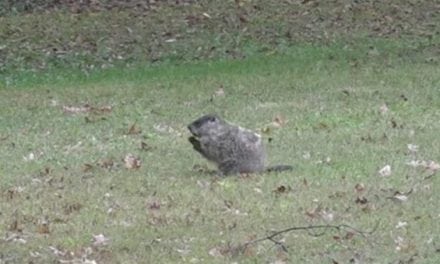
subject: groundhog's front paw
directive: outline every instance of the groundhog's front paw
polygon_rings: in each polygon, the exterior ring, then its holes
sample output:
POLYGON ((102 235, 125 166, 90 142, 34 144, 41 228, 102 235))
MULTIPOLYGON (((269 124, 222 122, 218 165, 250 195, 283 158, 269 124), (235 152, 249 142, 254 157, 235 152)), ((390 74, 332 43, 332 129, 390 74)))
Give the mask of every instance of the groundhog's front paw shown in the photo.
POLYGON ((189 141, 192 145, 194 149, 195 150, 199 152, 200 153, 202 153, 200 142, 196 137, 192 136, 188 138, 189 141))

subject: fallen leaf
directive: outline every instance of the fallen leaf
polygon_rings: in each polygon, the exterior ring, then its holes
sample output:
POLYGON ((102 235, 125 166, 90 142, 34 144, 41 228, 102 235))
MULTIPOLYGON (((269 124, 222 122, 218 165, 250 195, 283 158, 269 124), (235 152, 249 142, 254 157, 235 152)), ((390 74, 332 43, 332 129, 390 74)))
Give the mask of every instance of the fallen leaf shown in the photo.
POLYGON ((382 115, 384 115, 389 112, 389 110, 388 106, 384 103, 384 104, 380 106, 379 111, 382 115))
POLYGON ((355 203, 363 205, 367 204, 368 202, 367 198, 363 197, 357 197, 355 201, 355 203))
POLYGON ((396 191, 392 197, 388 197, 388 198, 393 200, 395 201, 402 202, 406 202, 408 200, 408 196, 412 193, 413 189, 409 190, 409 191, 405 193, 399 192, 401 191, 396 191))
POLYGON ((379 173, 379 175, 383 177, 387 177, 391 175, 392 171, 391 173, 391 166, 389 165, 384 166, 382 169, 380 169, 378 173, 379 173))
POLYGON ((49 222, 46 220, 42 220, 37 226, 37 232, 41 234, 48 234, 50 233, 49 228, 49 222))
POLYGON ((125 167, 128 169, 136 169, 140 168, 141 164, 141 162, 139 158, 131 154, 127 154, 123 159, 125 167))
POLYGON ((148 151, 152 149, 153 148, 146 143, 142 141, 141 144, 140 148, 145 151, 148 151))
POLYGON ((98 160, 98 165, 103 168, 108 169, 112 168, 114 166, 114 162, 113 159, 109 158, 104 158, 106 159, 103 159, 99 161, 98 160))
POLYGON ((436 162, 432 161, 429 161, 427 165, 426 164, 426 169, 431 170, 429 171, 435 172, 439 170, 440 170, 440 164, 436 162))
POLYGON ((110 239, 106 237, 102 234, 97 234, 99 235, 93 235, 92 242, 93 242, 93 246, 103 246, 108 245, 108 244, 110 240, 110 239))
POLYGON ((208 254, 213 257, 222 257, 223 255, 221 249, 222 248, 216 247, 213 248, 208 251, 208 254))
POLYGON ((359 183, 355 185, 355 190, 359 193, 364 191, 365 189, 365 185, 363 183, 359 183))
POLYGON ((291 190, 291 187, 289 186, 281 185, 277 187, 274 191, 276 194, 280 194, 285 193, 291 190))
POLYGON ((418 151, 418 146, 413 144, 407 144, 407 147, 409 151, 414 153, 418 151))
POLYGON ((396 200, 402 202, 406 202, 408 200, 408 196, 403 194, 396 194, 392 197, 396 200))
POLYGON ((140 134, 141 132, 141 128, 135 123, 133 123, 129 128, 128 133, 127 131, 127 135, 133 135, 140 134))
POLYGON ((310 152, 304 152, 302 156, 303 159, 307 160, 311 158, 311 156, 310 152))
POLYGON ((157 199, 152 199, 149 201, 147 201, 147 206, 149 210, 159 210, 161 208, 161 204, 159 200, 157 199))
POLYGON ((85 172, 83 173, 89 172, 93 169, 93 165, 86 163, 84 164, 83 165, 82 171, 85 172))
POLYGON ((280 116, 282 115, 277 115, 274 119, 272 123, 273 126, 279 128, 284 126, 287 122, 284 117, 280 116))
POLYGON ((321 210, 320 213, 319 213, 322 219, 328 222, 330 222, 334 220, 334 213, 331 212, 327 210, 321 210))
POLYGON ((397 229, 405 227, 409 224, 408 223, 404 221, 402 222, 403 221, 399 221, 395 227, 397 229))
POLYGON ((91 110, 96 113, 108 113, 112 111, 113 107, 111 106, 104 106, 100 107, 91 107, 91 110))
POLYGON ((22 158, 26 161, 31 161, 35 159, 35 157, 34 152, 33 154, 32 152, 28 154, 28 155, 22 158))
POLYGON ((214 96, 217 97, 221 97, 225 96, 225 92, 222 86, 214 92, 214 96))
POLYGON ((64 113, 74 114, 85 113, 92 111, 90 106, 86 104, 85 106, 76 107, 74 106, 63 106, 62 108, 64 113))

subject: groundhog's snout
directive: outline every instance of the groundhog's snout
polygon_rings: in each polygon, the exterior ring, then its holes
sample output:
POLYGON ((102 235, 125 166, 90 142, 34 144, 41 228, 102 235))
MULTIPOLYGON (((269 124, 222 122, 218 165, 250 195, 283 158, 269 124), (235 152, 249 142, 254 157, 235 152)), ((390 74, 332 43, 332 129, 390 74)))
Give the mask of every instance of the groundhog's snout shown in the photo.
POLYGON ((197 131, 193 125, 194 124, 191 124, 187 126, 187 127, 191 134, 197 137, 198 137, 198 135, 197 131))

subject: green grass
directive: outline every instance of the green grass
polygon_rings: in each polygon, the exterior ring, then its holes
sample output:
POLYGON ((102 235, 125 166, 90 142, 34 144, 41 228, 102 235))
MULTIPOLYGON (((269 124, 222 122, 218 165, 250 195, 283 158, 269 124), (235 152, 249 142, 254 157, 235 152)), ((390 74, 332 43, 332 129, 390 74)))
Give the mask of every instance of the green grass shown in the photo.
POLYGON ((80 74, 63 69, 45 74, 19 73, 0 92, 0 217, 0 263, 45 263, 84 258, 102 263, 262 263, 285 259, 290 263, 348 263, 356 259, 363 263, 395 263, 399 262, 436 263, 440 261, 438 244, 440 231, 438 205, 440 191, 438 173, 431 177, 423 168, 413 168, 405 163, 413 160, 440 161, 440 95, 439 91, 440 73, 439 66, 391 53, 399 42, 375 43, 376 52, 368 54, 368 42, 364 48, 348 50, 342 45, 327 46, 299 46, 282 55, 276 54, 256 56, 240 61, 213 61, 152 67, 118 68, 93 72, 86 78, 80 74), (215 111, 228 120, 257 131, 270 131, 263 136, 274 140, 267 144, 270 164, 292 164, 296 169, 291 172, 216 179, 193 166, 211 166, 190 148, 186 124, 203 114, 215 111), (287 227, 326 224, 347 224, 368 232, 378 225, 374 234, 343 239, 347 232, 331 230, 316 238, 305 232, 291 232, 280 237, 289 251, 284 253, 270 241, 261 242, 244 253, 212 257, 213 249, 223 250, 287 227), (110 113, 91 112, 76 114, 63 113, 63 106, 82 106, 86 104, 96 107, 113 106, 110 113), (143 164, 136 170, 126 169, 121 161, 128 152, 139 156, 143 164), (102 233, 111 240, 107 246, 92 246, 92 236, 102 233), (390 198, 397 192, 410 192, 407 202, 397 202, 390 198), (391 177, 379 177, 378 170, 388 164, 392 167, 391 177), (314 210, 335 215, 331 222, 318 215, 307 216, 314 210), (278 115, 287 122, 280 128, 273 127, 272 122, 278 115), (140 134, 126 135, 134 122, 141 130, 140 134), (407 149, 407 144, 415 144, 420 147, 414 154, 407 149), (379 110, 384 103, 390 111, 382 115, 379 110), (356 184, 364 184, 364 192, 355 191, 356 184), (279 186, 286 186, 287 192, 276 193, 279 186), (140 142, 144 142, 151 148, 142 151, 140 142), (356 198, 366 198, 366 204, 356 203, 356 198), (42 230, 43 222, 48 222, 49 232, 42 230), (221 87, 225 96, 214 96, 221 87), (406 227, 396 228, 399 222, 407 222, 406 227), (114 162, 112 167, 101 166, 108 161, 114 162), (36 159, 25 161, 31 152, 36 159), (396 241, 403 240, 398 251, 396 241), (51 247, 62 252, 55 255, 51 247))

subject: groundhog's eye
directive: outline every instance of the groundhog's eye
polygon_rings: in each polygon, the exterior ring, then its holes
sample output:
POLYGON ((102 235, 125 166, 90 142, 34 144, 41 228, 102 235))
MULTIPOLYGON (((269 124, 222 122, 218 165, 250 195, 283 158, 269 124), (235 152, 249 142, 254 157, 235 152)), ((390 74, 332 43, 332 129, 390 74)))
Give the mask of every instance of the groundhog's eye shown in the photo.
POLYGON ((216 122, 216 117, 210 117, 209 120, 211 122, 216 122))

